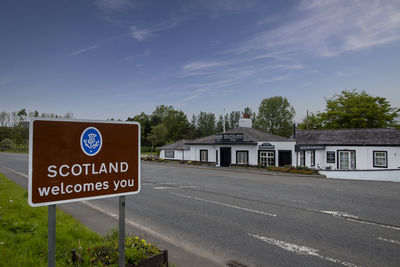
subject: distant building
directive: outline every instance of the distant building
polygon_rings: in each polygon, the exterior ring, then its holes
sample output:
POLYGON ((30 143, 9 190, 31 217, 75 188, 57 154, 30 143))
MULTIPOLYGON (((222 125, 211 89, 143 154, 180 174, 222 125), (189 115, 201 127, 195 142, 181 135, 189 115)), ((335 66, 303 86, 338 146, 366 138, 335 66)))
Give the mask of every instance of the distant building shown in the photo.
POLYGON ((400 168, 400 130, 389 128, 376 128, 374 129, 351 129, 329 130, 298 130, 296 136, 297 165, 320 169, 343 170, 361 170, 380 169, 384 168, 391 169, 396 169, 400 168))
POLYGON ((190 146, 185 143, 191 141, 189 140, 183 139, 174 143, 163 146, 159 149, 161 149, 160 154, 160 158, 166 159, 177 160, 191 160, 190 155, 188 152, 190 151, 190 146))
POLYGON ((225 167, 233 165, 252 165, 277 166, 292 165, 295 157, 294 147, 295 141, 291 139, 263 132, 252 128, 251 118, 243 118, 239 120, 239 127, 225 132, 212 135, 183 143, 179 141, 169 146, 165 146, 161 148, 160 158, 178 158, 171 153, 178 153, 179 150, 185 151, 185 160, 197 161, 207 163, 211 163, 216 165, 225 167))

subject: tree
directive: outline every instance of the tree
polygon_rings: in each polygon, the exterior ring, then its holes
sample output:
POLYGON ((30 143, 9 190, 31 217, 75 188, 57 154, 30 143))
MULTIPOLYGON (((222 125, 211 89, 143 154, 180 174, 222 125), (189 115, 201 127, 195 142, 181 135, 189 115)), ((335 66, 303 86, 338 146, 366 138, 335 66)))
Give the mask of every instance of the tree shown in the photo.
POLYGON ((0 114, 0 125, 1 127, 5 127, 9 126, 10 122, 10 114, 4 111, 3 110, 0 114))
POLYGON ((148 139, 150 142, 152 146, 152 152, 154 148, 154 147, 158 145, 165 144, 167 137, 167 129, 165 125, 163 124, 158 124, 152 128, 152 130, 148 137, 148 139))
POLYGON ((128 117, 127 121, 134 121, 139 123, 141 127, 141 145, 144 146, 150 146, 151 144, 152 143, 147 140, 147 137, 150 133, 152 129, 151 128, 150 119, 149 115, 148 115, 143 112, 140 113, 140 114, 133 117, 132 118, 128 117))
POLYGON ((269 133, 278 135, 288 137, 292 134, 292 128, 293 120, 295 113, 294 109, 285 97, 275 96, 276 97, 267 98, 263 99, 260 104, 257 118, 255 127, 261 130, 269 133))
POLYGON ((323 123, 320 117, 321 116, 320 113, 312 113, 308 114, 307 115, 304 119, 303 117, 303 121, 297 125, 297 128, 302 130, 319 129, 323 128, 323 123))
POLYGON ((202 137, 210 135, 215 133, 216 131, 216 127, 215 116, 213 113, 209 113, 203 112, 201 111, 199 115, 197 117, 197 128, 198 136, 196 137, 202 137))
POLYGON ((239 111, 232 111, 229 115, 229 129, 233 129, 238 127, 240 118, 241 116, 241 112, 239 111))
POLYGON ((20 123, 26 120, 27 116, 27 114, 26 109, 22 109, 18 111, 17 115, 19 119, 19 121, 20 123))
POLYGON ((169 109, 166 113, 162 119, 162 124, 166 125, 167 131, 168 141, 170 142, 174 142, 181 139, 187 138, 189 133, 190 127, 190 125, 186 115, 183 111, 178 111, 173 109, 169 109))
POLYGON ((13 146, 13 144, 12 140, 8 139, 8 138, 5 139, 0 142, 0 151, 8 151, 12 150, 13 146))
POLYGON ((399 116, 400 109, 391 107, 389 101, 382 97, 376 97, 369 95, 364 91, 358 92, 355 90, 343 90, 340 94, 336 94, 331 98, 326 100, 326 107, 325 112, 320 113, 319 118, 320 116, 324 128, 332 129, 345 128, 383 128, 396 125, 395 119, 399 116))
POLYGON ((304 118, 302 122, 297 126, 301 129, 309 129, 333 129, 356 128, 376 128, 395 127, 397 123, 396 120, 400 113, 400 109, 392 107, 386 98, 372 96, 363 91, 359 92, 356 90, 343 90, 341 93, 333 95, 332 97, 326 100, 326 107, 324 112, 311 113, 308 117, 304 118))

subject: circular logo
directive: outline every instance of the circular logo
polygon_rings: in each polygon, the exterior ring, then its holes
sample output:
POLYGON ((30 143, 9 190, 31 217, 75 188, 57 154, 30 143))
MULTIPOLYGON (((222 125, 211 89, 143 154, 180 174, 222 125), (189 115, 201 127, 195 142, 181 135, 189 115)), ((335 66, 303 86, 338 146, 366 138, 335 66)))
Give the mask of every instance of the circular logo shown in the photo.
POLYGON ((81 148, 84 153, 89 156, 93 156, 97 154, 101 149, 102 145, 102 137, 100 131, 94 127, 88 127, 83 131, 81 136, 80 141, 81 148))

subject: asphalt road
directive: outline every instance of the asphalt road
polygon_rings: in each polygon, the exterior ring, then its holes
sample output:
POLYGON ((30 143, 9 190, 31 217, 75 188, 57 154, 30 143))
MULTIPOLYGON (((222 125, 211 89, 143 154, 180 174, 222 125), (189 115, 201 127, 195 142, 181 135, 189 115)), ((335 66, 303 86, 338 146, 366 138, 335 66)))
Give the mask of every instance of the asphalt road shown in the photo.
MULTIPOLYGON (((178 266, 215 266, 220 265, 247 266, 400 266, 400 183, 386 182, 354 181, 292 176, 278 176, 232 171, 227 169, 192 167, 184 167, 178 164, 166 164, 142 162, 142 189, 140 193, 126 197, 127 231, 140 235, 154 242, 164 249, 168 249, 172 260, 178 266)), ((68 204, 58 205, 98 232, 104 232, 112 227, 116 227, 118 210, 116 198, 112 198, 68 204)), ((28 155, 0 153, 0 172, 23 186, 27 183, 26 177, 28 172, 28 155)))

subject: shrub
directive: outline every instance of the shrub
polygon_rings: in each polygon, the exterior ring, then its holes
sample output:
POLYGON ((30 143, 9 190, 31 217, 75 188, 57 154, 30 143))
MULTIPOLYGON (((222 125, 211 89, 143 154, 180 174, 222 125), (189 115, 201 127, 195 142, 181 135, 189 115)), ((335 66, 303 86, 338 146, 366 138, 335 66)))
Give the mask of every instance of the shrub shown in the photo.
POLYGON ((14 145, 12 141, 12 140, 8 139, 10 138, 7 138, 3 139, 0 143, 0 151, 5 151, 12 150, 14 145))

